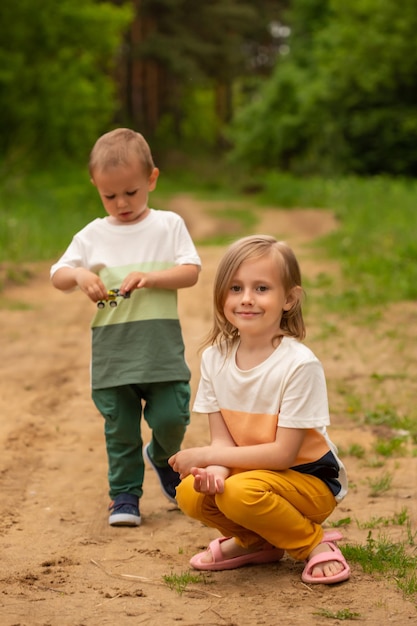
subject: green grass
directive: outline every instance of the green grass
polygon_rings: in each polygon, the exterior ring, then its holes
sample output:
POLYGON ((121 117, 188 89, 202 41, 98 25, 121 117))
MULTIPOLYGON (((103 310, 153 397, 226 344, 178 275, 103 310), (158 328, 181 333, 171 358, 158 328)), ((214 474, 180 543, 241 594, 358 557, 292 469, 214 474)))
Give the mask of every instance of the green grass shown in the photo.
MULTIPOLYGON (((162 171, 157 189, 151 196, 151 204, 157 208, 164 208, 167 198, 177 193, 189 193, 200 199, 234 201, 236 208, 221 210, 215 215, 223 220, 236 220, 243 236, 256 222, 256 216, 266 203, 277 208, 316 207, 334 210, 339 223, 339 229, 318 241, 320 254, 340 261, 344 277, 343 284, 337 284, 325 274, 316 286, 319 297, 326 298, 326 309, 351 313, 364 305, 382 305, 388 302, 417 298, 417 258, 416 217, 417 181, 382 178, 347 178, 336 180, 298 178, 278 173, 267 173, 258 182, 263 191, 249 196, 239 192, 246 179, 243 174, 229 171, 219 163, 206 164, 202 162, 189 169, 168 168, 162 171)), ((55 171, 30 173, 25 176, 10 175, 0 181, 0 264, 17 264, 31 261, 55 259, 66 248, 73 234, 94 218, 104 214, 97 194, 89 179, 86 167, 75 166, 55 171)), ((222 237, 213 243, 225 243, 230 239, 222 237)))
POLYGON ((322 609, 312 614, 329 619, 335 619, 340 621, 349 620, 357 620, 361 618, 361 614, 358 612, 354 612, 347 608, 343 609, 336 611, 331 611, 326 609, 322 609))
POLYGON ((0 263, 17 264, 26 262, 53 259, 67 247, 74 233, 94 218, 104 214, 96 191, 90 182, 86 171, 74 169, 51 173, 43 172, 28 175, 24 178, 10 176, 0 183, 0 263))
POLYGON ((365 545, 358 545, 346 544, 343 548, 343 554, 349 563, 358 563, 362 568, 364 572, 374 575, 384 575, 393 580, 406 596, 414 600, 417 589, 417 558, 415 552, 414 536, 409 531, 407 540, 393 542, 381 533, 376 539, 370 530, 365 545))
POLYGON ((176 591, 181 596, 187 588, 189 584, 193 584, 206 583, 205 578, 201 574, 197 575, 189 572, 183 572, 179 574, 172 573, 168 575, 163 575, 163 579, 167 586, 172 590, 176 591))
POLYGON ((364 179, 353 177, 338 180, 313 178, 309 179, 300 179, 284 174, 266 174, 262 201, 270 205, 286 207, 310 207, 333 209, 341 228, 321 239, 320 246, 333 258, 338 259, 341 263, 346 285, 341 292, 332 286, 333 298, 326 302, 328 308, 350 310, 359 308, 365 304, 378 305, 392 301, 411 300, 417 298, 417 240, 415 236, 417 224, 416 210, 417 196, 417 181, 379 177, 364 179))

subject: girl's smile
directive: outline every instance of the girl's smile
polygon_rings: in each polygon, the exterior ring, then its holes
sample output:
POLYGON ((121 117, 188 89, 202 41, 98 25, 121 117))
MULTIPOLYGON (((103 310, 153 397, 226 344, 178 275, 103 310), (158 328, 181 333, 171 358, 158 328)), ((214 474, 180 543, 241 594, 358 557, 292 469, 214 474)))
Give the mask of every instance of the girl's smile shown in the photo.
POLYGON ((239 267, 233 278, 224 303, 224 314, 228 321, 239 330, 242 339, 247 335, 255 335, 264 337, 268 340, 276 335, 279 328, 283 311, 289 309, 291 305, 287 299, 276 262, 269 255, 244 261, 239 267))

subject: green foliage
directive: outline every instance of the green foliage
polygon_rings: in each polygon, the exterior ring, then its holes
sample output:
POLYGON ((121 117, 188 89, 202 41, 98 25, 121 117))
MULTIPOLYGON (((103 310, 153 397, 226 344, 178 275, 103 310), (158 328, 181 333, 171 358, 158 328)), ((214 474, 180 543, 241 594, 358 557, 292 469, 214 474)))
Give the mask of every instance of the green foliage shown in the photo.
POLYGON ((52 259, 69 245, 72 235, 94 218, 103 215, 103 210, 95 188, 91 185, 86 168, 80 169, 73 168, 29 174, 22 178, 10 176, 2 180, 0 188, 0 263, 16 264, 31 261, 52 259))
POLYGON ((93 0, 42 0, 42 2, 30 0, 4 0, 0 6, 0 99, 2 114, 0 121, 0 149, 2 154, 12 158, 21 165, 22 159, 35 159, 42 163, 55 161, 56 157, 85 155, 101 130, 111 121, 115 108, 115 91, 111 75, 123 32, 132 17, 130 8, 93 0))
POLYGON ((327 306, 340 310, 356 310, 365 304, 380 305, 392 301, 411 300, 417 298, 417 243, 414 231, 417 182, 411 179, 394 179, 386 177, 361 178, 355 177, 333 178, 300 178, 288 174, 270 173, 263 177, 264 190, 262 196, 263 202, 275 206, 302 206, 334 209, 340 227, 320 240, 320 247, 326 249, 330 257, 340 260, 345 280, 345 289, 339 294, 336 288, 332 290, 332 296, 327 302, 327 306))
POLYGON ((293 31, 290 43, 291 53, 284 61, 277 64, 273 75, 258 91, 252 101, 237 114, 229 132, 234 144, 232 158, 253 167, 290 169, 297 172, 346 173, 374 174, 384 172, 393 174, 414 175, 417 170, 417 111, 415 105, 417 90, 416 66, 417 52, 414 42, 417 25, 417 6, 414 0, 405 0, 398 12, 398 3, 393 0, 352 0, 347 3, 343 0, 294 0, 289 16, 293 31))
POLYGON ((135 11, 134 25, 127 37, 128 45, 124 47, 120 65, 121 71, 123 99, 121 116, 136 128, 145 128, 147 136, 163 150, 167 143, 171 147, 173 141, 183 149, 190 146, 190 126, 195 129, 193 148, 200 151, 202 146, 209 151, 223 142, 222 129, 233 114, 233 101, 232 94, 235 81, 260 74, 269 74, 276 55, 276 41, 271 32, 270 24, 278 19, 289 0, 213 0, 196 4, 195 0, 133 0, 135 11), (200 97, 210 91, 210 99, 200 97))

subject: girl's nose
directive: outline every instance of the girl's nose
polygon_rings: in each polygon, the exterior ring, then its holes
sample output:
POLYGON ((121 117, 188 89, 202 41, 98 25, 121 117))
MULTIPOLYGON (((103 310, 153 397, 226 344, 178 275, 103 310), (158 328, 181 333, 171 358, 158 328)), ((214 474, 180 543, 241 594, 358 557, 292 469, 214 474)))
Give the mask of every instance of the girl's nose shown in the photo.
POLYGON ((253 295, 251 291, 252 290, 246 289, 242 291, 242 303, 244 304, 253 305, 254 300, 253 299, 253 295))

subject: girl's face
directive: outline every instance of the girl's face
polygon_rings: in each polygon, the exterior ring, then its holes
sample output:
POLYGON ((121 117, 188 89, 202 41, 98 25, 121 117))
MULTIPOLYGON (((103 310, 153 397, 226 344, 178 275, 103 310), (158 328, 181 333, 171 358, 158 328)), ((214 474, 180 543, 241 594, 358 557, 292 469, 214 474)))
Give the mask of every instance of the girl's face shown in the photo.
POLYGON ((263 257, 244 261, 240 266, 234 276, 227 293, 224 305, 224 315, 231 324, 239 330, 241 340, 247 337, 269 340, 276 336, 279 328, 283 311, 291 309, 291 302, 287 302, 287 299, 276 260, 273 256, 268 255, 263 257))
POLYGON ((146 175, 140 162, 136 159, 127 165, 120 165, 95 172, 92 181, 95 185, 101 198, 104 207, 109 216, 116 222, 120 224, 134 224, 145 218, 149 214, 148 201, 148 193, 155 189, 159 171, 156 167, 150 177, 146 175))

